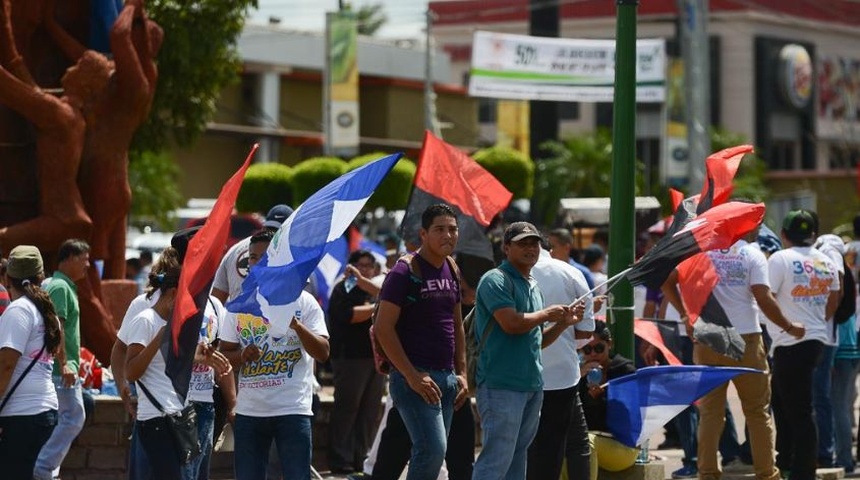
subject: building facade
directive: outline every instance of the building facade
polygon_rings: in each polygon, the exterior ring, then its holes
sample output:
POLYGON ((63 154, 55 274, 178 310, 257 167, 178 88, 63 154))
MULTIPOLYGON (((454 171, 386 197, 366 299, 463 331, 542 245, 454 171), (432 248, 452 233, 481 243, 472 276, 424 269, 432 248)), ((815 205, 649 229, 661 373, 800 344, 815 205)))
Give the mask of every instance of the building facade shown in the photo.
MULTIPOLYGON (((768 167, 766 178, 772 193, 768 208, 775 218, 789 208, 803 206, 819 210, 824 230, 850 220, 858 209, 858 183, 857 166, 860 159, 860 3, 847 0, 816 1, 808 0, 710 0, 708 33, 710 38, 711 124, 742 135, 754 144, 768 167)), ((479 30, 528 35, 529 0, 498 0, 491 3, 468 0, 430 3, 438 21, 433 28, 439 46, 451 55, 451 81, 467 86, 473 33, 479 30)), ((574 38, 615 38, 615 2, 586 0, 559 3, 560 36, 574 38)), ((637 109, 637 155, 652 172, 666 167, 669 149, 663 143, 665 126, 663 107, 641 103, 637 109)), ((638 38, 665 38, 669 58, 680 56, 677 46, 678 12, 676 0, 650 0, 638 6, 638 38)), ((560 131, 563 136, 612 126, 612 104, 571 103, 560 106, 560 131)), ((496 100, 480 99, 480 131, 484 142, 496 140, 496 100)))
MULTIPOLYGON (((302 160, 323 154, 323 75, 325 52, 325 38, 323 32, 302 32, 285 29, 277 25, 258 25, 248 24, 237 43, 243 66, 240 82, 226 89, 218 100, 218 111, 206 132, 191 148, 174 152, 184 174, 180 188, 185 197, 215 197, 220 187, 240 165, 252 143, 259 142, 261 146, 255 159, 294 165, 302 160)), ((359 37, 358 41, 360 154, 380 151, 390 153, 401 151, 409 158, 417 161, 424 133, 424 100, 425 50, 423 44, 411 41, 396 41, 359 37)), ((477 130, 477 100, 468 97, 462 84, 450 82, 450 57, 440 50, 433 55, 433 73, 437 109, 445 140, 455 145, 470 146, 477 130)))

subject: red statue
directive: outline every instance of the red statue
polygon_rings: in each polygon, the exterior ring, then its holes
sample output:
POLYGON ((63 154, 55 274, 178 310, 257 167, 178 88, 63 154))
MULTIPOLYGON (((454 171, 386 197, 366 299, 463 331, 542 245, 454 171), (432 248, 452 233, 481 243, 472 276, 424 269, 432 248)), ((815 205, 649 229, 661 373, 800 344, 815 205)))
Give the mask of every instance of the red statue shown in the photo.
MULTIPOLYGON (((157 77, 155 58, 164 37, 159 26, 146 18, 142 0, 128 0, 109 34, 113 60, 87 48, 57 22, 52 1, 0 0, 0 104, 19 114, 34 129, 36 184, 38 194, 37 213, 29 219, 8 221, 2 217, 9 210, 0 208, 0 249, 7 251, 19 244, 35 244, 50 255, 67 238, 84 238, 91 244, 91 259, 104 261, 103 277, 107 279, 123 279, 125 274, 125 246, 126 222, 131 196, 128 180, 128 149, 135 131, 145 120, 152 105, 157 77), (42 28, 71 63, 61 80, 63 91, 60 97, 38 87, 31 72, 42 67, 31 59, 21 58, 18 48, 40 52, 39 61, 50 66, 46 47, 33 39, 43 40, 43 36, 34 34, 42 28)), ((114 324, 102 301, 100 280, 96 268, 91 268, 88 278, 79 283, 83 342, 106 365, 115 336, 114 324)), ((0 144, 10 136, 7 115, 0 120, 0 144)))

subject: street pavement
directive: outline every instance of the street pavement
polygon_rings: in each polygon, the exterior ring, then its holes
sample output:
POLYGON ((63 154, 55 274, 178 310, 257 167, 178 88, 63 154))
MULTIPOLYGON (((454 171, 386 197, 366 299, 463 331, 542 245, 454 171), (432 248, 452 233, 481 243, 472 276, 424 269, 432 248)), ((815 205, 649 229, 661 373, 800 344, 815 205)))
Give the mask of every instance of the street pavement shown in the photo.
MULTIPOLYGON (((651 461, 662 463, 664 467, 665 480, 671 479, 671 473, 682 467, 683 450, 677 449, 658 450, 652 447, 649 451, 651 461)), ((735 420, 735 425, 738 437, 738 441, 742 443, 745 439, 744 434, 744 416, 734 385, 729 385, 727 397, 729 405, 735 420)), ((746 469, 723 474, 723 480, 750 480, 755 478, 751 466, 746 469)), ((661 444, 665 438, 661 430, 649 439, 649 445, 655 447, 661 444)), ((346 479, 348 475, 337 475, 326 472, 319 472, 322 479, 327 480, 339 480, 346 479)), ((860 478, 860 472, 850 475, 846 474, 844 478, 860 478)), ((406 472, 399 478, 402 480, 406 478, 406 472)), ((855 412, 859 406, 855 404, 855 412)))

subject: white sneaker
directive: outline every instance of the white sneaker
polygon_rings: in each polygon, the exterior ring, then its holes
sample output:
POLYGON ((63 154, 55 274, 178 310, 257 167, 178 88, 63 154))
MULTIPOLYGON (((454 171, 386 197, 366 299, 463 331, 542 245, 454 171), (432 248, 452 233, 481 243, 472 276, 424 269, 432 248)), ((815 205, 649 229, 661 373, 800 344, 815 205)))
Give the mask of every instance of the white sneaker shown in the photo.
POLYGON ((722 465, 722 472, 749 472, 753 471, 753 466, 745 463, 739 458, 735 458, 729 462, 722 465))

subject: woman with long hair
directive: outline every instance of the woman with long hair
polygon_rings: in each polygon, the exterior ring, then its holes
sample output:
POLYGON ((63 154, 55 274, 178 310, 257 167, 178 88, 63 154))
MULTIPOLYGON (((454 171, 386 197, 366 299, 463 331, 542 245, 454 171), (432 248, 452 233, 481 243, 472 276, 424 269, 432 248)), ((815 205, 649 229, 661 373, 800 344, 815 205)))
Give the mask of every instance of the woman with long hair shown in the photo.
POLYGON ((50 297, 40 286, 44 276, 43 260, 39 251, 35 246, 21 245, 10 251, 7 267, 6 277, 12 302, 0 317, 0 424, 0 457, 4 478, 17 479, 31 479, 38 454, 50 436, 57 422, 58 402, 52 379, 54 356, 62 356, 63 332, 50 297))
POLYGON ((168 318, 174 306, 181 268, 177 258, 173 257, 163 263, 161 271, 150 275, 150 285, 155 288, 148 291, 150 298, 157 290, 159 295, 154 304, 133 318, 126 329, 127 346, 125 373, 128 381, 138 383, 138 407, 135 427, 151 467, 153 476, 160 479, 181 479, 183 460, 172 436, 166 415, 172 415, 181 411, 184 406, 165 371, 165 361, 160 349, 168 318), (153 403, 150 397, 156 400, 160 408, 153 403))

